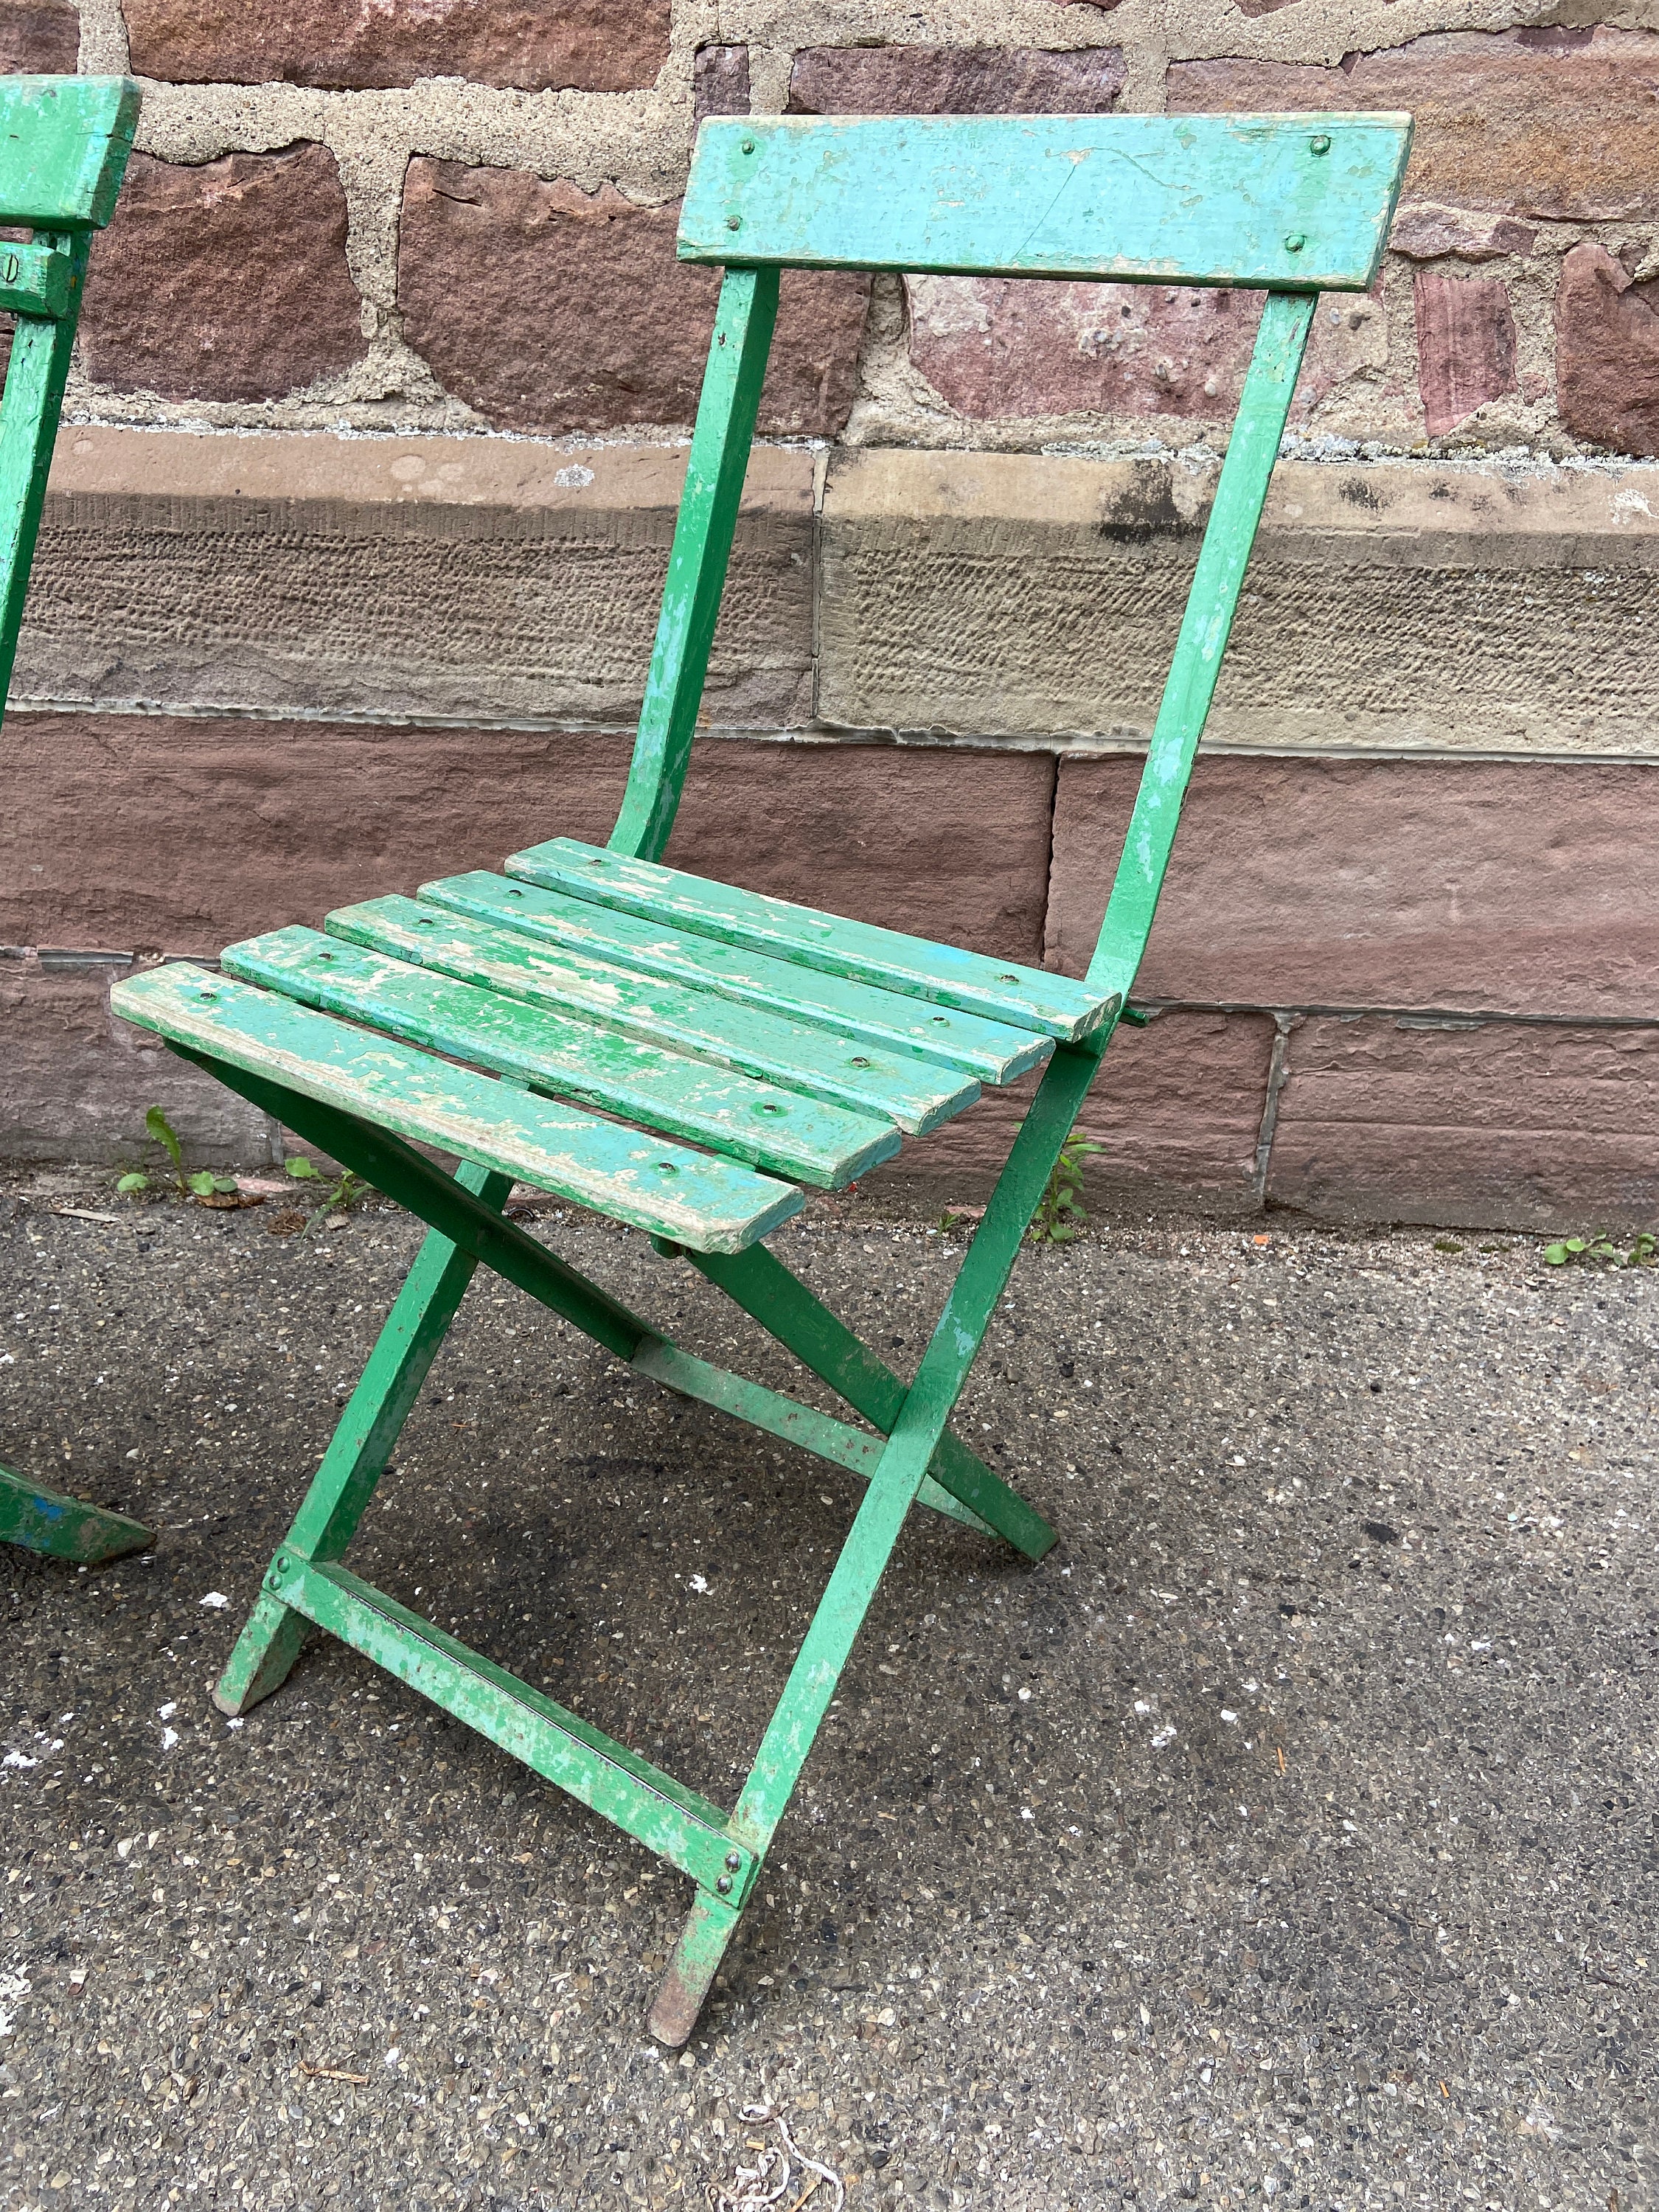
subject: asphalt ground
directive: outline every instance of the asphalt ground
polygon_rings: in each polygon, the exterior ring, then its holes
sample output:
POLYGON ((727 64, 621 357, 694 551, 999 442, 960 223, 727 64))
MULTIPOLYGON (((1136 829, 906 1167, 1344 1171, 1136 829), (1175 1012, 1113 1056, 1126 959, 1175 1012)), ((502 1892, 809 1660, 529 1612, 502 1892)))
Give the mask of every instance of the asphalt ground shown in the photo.
MULTIPOLYGON (((416 1241, 389 1210, 305 1236, 267 1234, 273 1212, 113 1201, 106 1179, 55 1176, 0 1189, 0 1452, 15 1465, 155 1524, 155 1552, 88 1571, 0 1552, 0 2199, 7 2207, 523 2208, 702 2205, 775 2137, 763 2105, 844 2185, 846 2202, 1054 2212, 1205 2204, 1636 2208, 1655 2204, 1656 1655, 1654 1276, 1547 1269, 1534 1240, 1263 1228, 1122 1222, 1023 1257, 962 1410, 962 1430, 1063 1532, 1039 1568, 925 1513, 908 1525, 699 2034, 678 2057, 649 2043, 641 2016, 688 1902, 684 1880, 362 1659, 319 1638, 277 1696, 229 1724, 208 1694, 416 1241)), ((514 1291, 478 1279, 351 1555, 353 1567, 717 1799, 730 1801, 854 1506, 854 1480, 637 1380, 514 1291)), ((778 1250, 901 1368, 916 1357, 961 1249, 956 1235, 821 1207, 778 1250)), ((586 1218, 543 1217, 537 1231, 705 1354, 786 1384, 790 1363, 680 1262, 586 1218)))

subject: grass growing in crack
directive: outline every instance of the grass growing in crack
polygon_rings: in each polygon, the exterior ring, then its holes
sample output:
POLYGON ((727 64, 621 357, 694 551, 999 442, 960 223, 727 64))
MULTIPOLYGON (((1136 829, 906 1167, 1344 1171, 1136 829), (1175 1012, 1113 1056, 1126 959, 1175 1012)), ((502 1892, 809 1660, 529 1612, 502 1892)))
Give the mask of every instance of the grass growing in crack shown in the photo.
POLYGON ((1090 1156, 1102 1152, 1106 1148, 1085 1138, 1079 1127, 1073 1128, 1062 1146, 1033 1218, 1029 1233, 1033 1241, 1054 1243, 1074 1240, 1089 1218, 1082 1201, 1083 1163, 1090 1156))

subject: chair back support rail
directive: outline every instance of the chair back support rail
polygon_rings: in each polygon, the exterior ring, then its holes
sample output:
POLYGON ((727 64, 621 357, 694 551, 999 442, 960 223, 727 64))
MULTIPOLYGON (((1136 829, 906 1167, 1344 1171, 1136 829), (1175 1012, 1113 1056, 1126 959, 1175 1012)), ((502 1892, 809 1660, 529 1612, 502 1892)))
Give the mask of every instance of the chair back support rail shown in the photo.
POLYGON ((1126 997, 1143 953, 1320 290, 1366 290, 1376 279, 1410 148, 1409 115, 1311 114, 1205 118, 997 117, 719 118, 702 126, 679 223, 679 257, 726 268, 629 778, 611 849, 656 860, 665 848, 684 781, 773 332, 781 267, 888 270, 1264 289, 1267 296, 1089 981, 1126 997))
MULTIPOLYGON (((130 152, 139 112, 139 88, 128 79, 20 76, 0 79, 0 225, 34 231, 28 241, 0 241, 0 310, 16 319, 0 405, 0 702, 9 685, 81 303, 90 231, 108 222, 130 152)), ((142 1548, 153 1540, 149 1531, 134 1520, 72 1498, 0 1465, 0 1540, 84 1565, 142 1548)))

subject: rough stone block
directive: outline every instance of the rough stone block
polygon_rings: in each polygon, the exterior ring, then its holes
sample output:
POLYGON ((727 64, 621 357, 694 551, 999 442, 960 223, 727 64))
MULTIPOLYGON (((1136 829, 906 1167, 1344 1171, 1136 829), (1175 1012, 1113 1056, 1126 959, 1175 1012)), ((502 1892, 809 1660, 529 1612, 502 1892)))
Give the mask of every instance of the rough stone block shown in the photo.
MULTIPOLYGON (((495 720, 631 722, 638 714, 685 465, 684 449, 611 446, 578 453, 512 440, 429 437, 350 439, 290 433, 225 436, 77 427, 59 437, 12 697, 63 704, 495 720)), ((749 728, 796 723, 811 714, 812 670, 812 455, 803 449, 760 448, 751 460, 704 702, 715 723, 749 728)))
POLYGON ((1243 58, 1176 62, 1167 74, 1170 112, 1407 110, 1414 113, 1416 127, 1406 198, 1546 220, 1613 221, 1659 213, 1659 34, 1599 27, 1433 33, 1380 52, 1349 53, 1338 68, 1243 58))
POLYGON ((1620 262, 1599 245, 1586 242, 1573 247, 1564 261, 1555 312, 1558 395, 1562 420, 1576 437, 1636 457, 1659 455, 1659 282, 1634 283, 1620 262))
MULTIPOLYGON (((1085 411, 1139 418, 1176 416, 1191 422, 1231 421, 1237 407, 1261 311, 1262 294, 1210 289, 924 276, 908 277, 910 360, 951 407, 972 418, 1030 417, 1085 411)), ((1379 298, 1330 300, 1316 321, 1293 407, 1292 423, 1302 422, 1338 386, 1363 368, 1374 371, 1386 358, 1386 325, 1379 298)))
POLYGON ((1458 1028, 1376 1019, 1307 1021, 1289 1039, 1288 1080, 1280 1097, 1267 1186, 1269 1201, 1330 1217, 1563 1231, 1602 1224, 1650 1224, 1659 1209, 1659 1030, 1498 1024, 1458 1028))
MULTIPOLYGON (((1377 749, 1653 756, 1650 641, 1659 616, 1659 480, 1652 469, 1510 472, 1402 461, 1356 468, 1285 462, 1277 469, 1209 726, 1210 743, 1331 753, 1377 749)), ((870 448, 832 462, 821 526, 819 714, 846 727, 1130 741, 1150 732, 1214 477, 1167 463, 870 448)))
MULTIPOLYGON (((226 942, 465 867, 494 865, 520 846, 560 834, 604 842, 620 803, 630 747, 619 737, 167 717, 13 714, 6 721, 12 767, 0 842, 0 943, 216 957, 226 942)), ((709 739, 696 747, 669 856, 672 864, 769 893, 1034 964, 1041 958, 1054 765, 1036 754, 1000 756, 709 739)))
MULTIPOLYGON (((1286 1007, 1384 1007, 1659 1018, 1659 888, 1629 858, 1659 838, 1659 768, 1595 763, 1345 762, 1201 756, 1195 769, 1138 990, 1149 997, 1286 1007)), ((1047 947, 1049 964, 1081 975, 1092 952, 1141 769, 1137 757, 1063 759, 1059 766, 1047 947)))
MULTIPOLYGON (((708 354, 720 272, 675 260, 678 205, 640 206, 606 183, 593 195, 522 172, 416 158, 407 169, 399 240, 398 295, 405 335, 447 388, 499 428, 551 434, 691 421, 708 354)), ((762 400, 761 429, 775 434, 835 436, 848 416, 870 280, 859 273, 791 271, 783 276, 778 330, 762 400)))
POLYGON ((670 0, 419 0, 419 4, 364 4, 364 0, 122 0, 134 71, 172 82, 289 82, 338 88, 404 87, 431 76, 462 77, 483 84, 528 89, 626 90, 652 86, 669 50, 670 0))
POLYGON ((1127 76, 1121 49, 1109 46, 1067 52, 1004 46, 963 47, 889 45, 809 47, 797 52, 791 69, 787 112, 802 113, 1101 113, 1115 108, 1127 76))
POLYGON ((1392 252, 1411 259, 1431 260, 1453 255, 1465 260, 1494 259, 1510 255, 1528 256, 1534 251, 1537 234, 1534 228, 1509 218, 1422 202, 1401 207, 1390 233, 1389 244, 1392 252))
POLYGON ((112 222, 94 246, 81 328, 82 353, 91 377, 121 392, 149 391, 169 399, 258 400, 279 398, 349 368, 366 354, 359 298, 345 259, 347 207, 333 154, 319 143, 303 143, 274 154, 235 153, 198 167, 179 167, 142 154, 132 157, 112 222))
POLYGON ((746 45, 708 45, 697 48, 693 68, 694 112, 697 123, 709 116, 749 113, 750 104, 750 52, 746 45))
MULTIPOLYGON (((1255 1157, 1273 1035, 1272 1022, 1257 1015, 1163 1014, 1145 1030, 1120 1029, 1079 1119, 1079 1127, 1105 1150, 1088 1163, 1088 1200, 1118 1210, 1176 1207, 1237 1215, 1256 1211, 1255 1157)), ((884 1182, 964 1202, 985 1194, 1000 1170, 1036 1085, 1030 1079, 1007 1091, 988 1093, 975 1109, 928 1138, 908 1145, 891 1167, 880 1170, 884 1182)))
POLYGON ((0 8, 0 73, 75 74, 77 69, 80 38, 79 14, 70 0, 7 0, 0 8))
POLYGON ((1439 435, 1456 427, 1488 401, 1516 388, 1516 329, 1506 287, 1496 278, 1462 279, 1419 273, 1414 281, 1414 307, 1419 360, 1419 383, 1430 435, 1439 435))
POLYGON ((0 1030, 6 1038, 6 1081, 0 1088, 0 1158, 13 1163, 75 1162, 115 1165, 152 1157, 155 1148, 146 1141, 143 1117, 149 1106, 159 1105, 179 1133, 191 1159, 246 1167, 266 1166, 274 1157, 267 1118, 217 1082, 166 1050, 160 1041, 114 1018, 108 1006, 109 984, 123 969, 63 972, 37 963, 0 958, 0 1030))

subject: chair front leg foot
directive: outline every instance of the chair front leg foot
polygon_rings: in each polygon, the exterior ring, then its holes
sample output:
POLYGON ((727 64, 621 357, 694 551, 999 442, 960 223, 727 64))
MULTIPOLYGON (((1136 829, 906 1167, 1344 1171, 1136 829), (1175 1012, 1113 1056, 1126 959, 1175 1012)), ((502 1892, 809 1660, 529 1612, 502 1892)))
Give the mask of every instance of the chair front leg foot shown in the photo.
POLYGON ((312 1626, 307 1619, 262 1590, 211 1697, 217 1710, 233 1717, 241 1714, 283 1686, 312 1626))
POLYGON ((673 2050, 683 2046, 693 2033, 709 1989, 741 1916, 740 1911, 700 1888, 680 1939, 647 2015, 647 2030, 656 2041, 673 2050))

